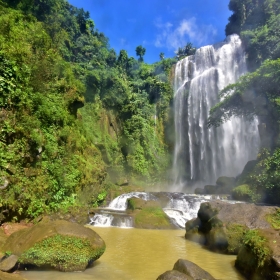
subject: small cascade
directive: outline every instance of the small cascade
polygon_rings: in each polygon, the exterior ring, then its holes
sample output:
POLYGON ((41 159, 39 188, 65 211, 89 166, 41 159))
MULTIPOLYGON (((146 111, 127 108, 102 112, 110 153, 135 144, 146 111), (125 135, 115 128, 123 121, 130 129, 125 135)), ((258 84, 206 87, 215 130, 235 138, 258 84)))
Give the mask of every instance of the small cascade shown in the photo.
POLYGON ((176 193, 177 197, 171 197, 171 198, 166 207, 163 209, 166 214, 178 225, 182 228, 184 228, 187 221, 196 218, 201 203, 211 199, 211 197, 209 196, 197 196, 181 194, 176 193))
POLYGON ((114 226, 116 227, 129 228, 133 227, 133 218, 126 213, 127 205, 127 200, 133 197, 140 198, 144 200, 156 200, 156 197, 150 193, 140 192, 132 192, 130 193, 122 194, 111 201, 108 207, 103 209, 100 209, 99 213, 95 214, 93 218, 90 218, 90 224, 94 226, 105 227, 114 226))
POLYGON ((123 210, 123 211, 127 209, 127 199, 134 197, 140 198, 144 200, 156 200, 156 198, 152 195, 150 193, 140 192, 130 192, 132 193, 123 194, 119 196, 110 202, 108 209, 117 210, 123 210))
POLYGON ((161 192, 152 192, 148 193, 144 192, 130 192, 132 193, 123 194, 114 199, 107 208, 98 209, 96 214, 90 220, 90 224, 94 226, 105 227, 109 227, 111 226, 116 227, 129 228, 133 227, 133 219, 127 212, 127 200, 133 197, 140 198, 146 201, 149 200, 154 200, 158 201, 161 206, 174 225, 175 225, 179 228, 184 228, 187 221, 196 217, 201 203, 208 201, 212 199, 219 199, 217 196, 213 198, 211 195, 199 195, 179 193, 161 192))

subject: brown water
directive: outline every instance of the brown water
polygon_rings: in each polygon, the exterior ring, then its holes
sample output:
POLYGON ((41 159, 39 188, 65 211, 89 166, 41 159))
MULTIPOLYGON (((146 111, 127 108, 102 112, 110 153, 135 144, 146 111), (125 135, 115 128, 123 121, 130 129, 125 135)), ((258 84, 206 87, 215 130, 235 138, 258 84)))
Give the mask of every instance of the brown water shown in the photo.
POLYGON ((104 240, 107 246, 106 250, 100 259, 96 261, 94 267, 86 270, 85 272, 67 273, 52 271, 27 271, 20 273, 26 278, 30 280, 85 280, 89 279, 108 280, 154 280, 161 274, 168 270, 172 269, 175 262, 180 258, 186 259, 195 263, 200 266, 213 275, 216 279, 244 279, 237 272, 234 267, 235 256, 223 255, 211 252, 204 249, 197 244, 184 239, 184 230, 157 230, 127 229, 110 227, 106 228, 92 227, 104 240))

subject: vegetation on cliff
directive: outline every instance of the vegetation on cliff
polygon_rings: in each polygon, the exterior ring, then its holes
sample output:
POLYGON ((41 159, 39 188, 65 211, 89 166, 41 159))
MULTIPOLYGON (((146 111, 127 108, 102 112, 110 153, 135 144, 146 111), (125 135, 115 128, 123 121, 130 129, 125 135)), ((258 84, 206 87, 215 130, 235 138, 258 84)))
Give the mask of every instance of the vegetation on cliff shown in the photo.
POLYGON ((212 108, 208 122, 209 126, 219 126, 230 118, 236 116, 240 116, 251 120, 257 116, 259 120, 259 130, 261 138, 261 145, 262 149, 258 157, 258 163, 252 172, 248 173, 246 177, 239 183, 248 185, 252 191, 251 195, 254 201, 260 201, 274 203, 279 203, 279 191, 278 176, 280 163, 279 158, 279 140, 280 100, 279 89, 280 81, 279 77, 280 65, 280 34, 279 30, 280 18, 280 5, 279 1, 273 0, 260 0, 256 1, 248 0, 231 0, 229 6, 233 13, 226 28, 226 35, 236 33, 240 34, 247 54, 248 67, 250 71, 248 74, 242 77, 234 84, 230 85, 221 91, 221 102, 212 108))
POLYGON ((107 38, 97 30, 88 12, 74 7, 64 0, 22 0, 6 1, 2 0, 0 4, 0 157, 0 221, 33 218, 43 213, 57 210, 80 204, 98 205, 104 201, 104 197, 112 185, 128 182, 152 183, 161 178, 169 163, 169 147, 172 141, 166 138, 166 129, 170 119, 168 112, 172 96, 172 90, 168 78, 173 59, 164 59, 152 65, 143 62, 143 51, 140 62, 128 56, 124 49, 118 55, 109 46, 107 38))

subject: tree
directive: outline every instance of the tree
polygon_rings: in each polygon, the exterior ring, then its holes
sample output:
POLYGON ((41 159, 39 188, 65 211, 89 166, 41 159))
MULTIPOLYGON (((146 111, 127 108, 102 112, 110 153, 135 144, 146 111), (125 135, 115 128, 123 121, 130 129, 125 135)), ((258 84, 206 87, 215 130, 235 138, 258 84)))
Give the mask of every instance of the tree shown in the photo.
POLYGON ((143 62, 143 56, 145 55, 146 49, 140 45, 136 47, 136 55, 139 56, 139 62, 143 62))
POLYGON ((179 47, 177 51, 176 52, 176 56, 178 60, 179 60, 187 56, 194 55, 196 51, 196 49, 192 44, 192 43, 188 42, 190 43, 187 43, 185 47, 181 48, 179 47))
POLYGON ((165 59, 164 58, 164 53, 162 52, 161 51, 160 55, 159 55, 161 60, 165 59))

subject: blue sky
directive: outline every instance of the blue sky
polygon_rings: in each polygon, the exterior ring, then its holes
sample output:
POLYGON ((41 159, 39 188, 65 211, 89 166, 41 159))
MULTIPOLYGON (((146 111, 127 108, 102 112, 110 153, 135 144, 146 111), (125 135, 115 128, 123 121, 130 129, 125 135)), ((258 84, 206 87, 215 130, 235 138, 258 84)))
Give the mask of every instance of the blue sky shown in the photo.
POLYGON ((196 47, 212 44, 221 41, 225 39, 225 26, 231 13, 228 9, 229 0, 143 0, 139 1, 131 0, 69 0, 69 3, 90 12, 91 17, 95 23, 95 27, 109 38, 110 47, 115 49, 118 54, 121 49, 125 49, 129 55, 136 57, 135 49, 139 44, 146 48, 146 53, 144 57, 144 61, 150 63, 158 61, 160 52, 164 53, 166 57, 174 57, 178 47, 184 47, 189 41, 196 47))

